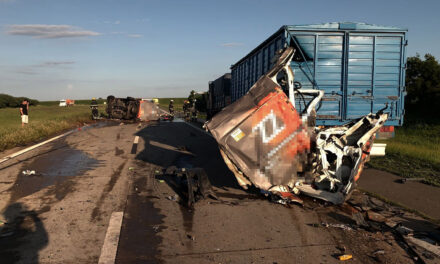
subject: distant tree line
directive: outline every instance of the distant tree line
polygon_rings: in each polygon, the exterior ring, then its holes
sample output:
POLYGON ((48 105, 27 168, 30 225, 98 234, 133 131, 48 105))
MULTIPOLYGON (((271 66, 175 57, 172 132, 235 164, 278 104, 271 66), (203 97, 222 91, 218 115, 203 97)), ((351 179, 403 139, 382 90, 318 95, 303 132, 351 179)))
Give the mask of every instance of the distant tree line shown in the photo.
POLYGON ((422 59, 418 53, 417 56, 409 57, 407 61, 406 80, 407 94, 406 101, 406 105, 409 110, 417 110, 417 112, 423 111, 436 115, 437 111, 432 110, 440 110, 440 65, 436 58, 430 54, 426 54, 422 59))
POLYGON ((39 104, 39 101, 34 99, 30 99, 26 97, 15 97, 5 94, 0 94, 0 108, 11 107, 19 107, 23 100, 25 100, 25 99, 29 101, 30 105, 35 105, 39 104))

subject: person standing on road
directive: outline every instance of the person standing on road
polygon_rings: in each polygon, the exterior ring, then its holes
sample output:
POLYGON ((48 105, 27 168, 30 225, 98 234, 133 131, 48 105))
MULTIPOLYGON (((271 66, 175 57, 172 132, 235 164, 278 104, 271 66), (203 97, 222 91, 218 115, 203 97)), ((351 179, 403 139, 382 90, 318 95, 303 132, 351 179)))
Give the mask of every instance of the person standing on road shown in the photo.
POLYGON ((191 109, 191 121, 196 122, 197 122, 198 112, 196 106, 196 99, 194 99, 191 109))
POLYGON ((169 108, 169 113, 172 115, 174 115, 174 106, 173 102, 175 101, 171 100, 170 99, 169 108))
POLYGON ((92 117, 94 120, 99 119, 98 103, 96 99, 97 98, 92 98, 90 107, 92 112, 92 117))
POLYGON ((26 123, 27 125, 28 123, 28 118, 29 102, 27 100, 23 100, 21 105, 20 106, 20 111, 22 123, 22 127, 24 127, 26 123))

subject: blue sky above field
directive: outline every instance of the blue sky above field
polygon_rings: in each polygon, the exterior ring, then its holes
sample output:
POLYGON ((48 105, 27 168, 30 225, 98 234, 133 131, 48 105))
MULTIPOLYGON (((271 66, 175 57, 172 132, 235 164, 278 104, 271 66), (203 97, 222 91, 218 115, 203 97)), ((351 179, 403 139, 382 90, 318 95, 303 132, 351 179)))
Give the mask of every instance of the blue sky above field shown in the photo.
POLYGON ((43 100, 55 100, 63 98, 75 98, 106 97, 107 95, 143 97, 186 97, 191 89, 199 91, 207 90, 208 82, 229 71, 229 67, 283 25, 307 24, 349 21, 400 27, 409 29, 408 55, 431 53, 440 58, 440 33, 438 35, 440 0, 414 1, 392 0, 371 1, 320 1, 316 0, 300 1, 269 1, 247 0, 224 1, 203 0, 199 1, 135 0, 114 1, 110 0, 0 0, 0 92, 18 96, 26 96, 43 100))

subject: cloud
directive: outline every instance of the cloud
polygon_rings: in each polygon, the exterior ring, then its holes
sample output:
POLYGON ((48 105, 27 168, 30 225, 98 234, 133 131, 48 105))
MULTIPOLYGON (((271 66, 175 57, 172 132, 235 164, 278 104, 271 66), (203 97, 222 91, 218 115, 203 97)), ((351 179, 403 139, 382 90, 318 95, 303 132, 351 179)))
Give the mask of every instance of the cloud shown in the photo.
POLYGON ((68 84, 67 86, 67 90, 71 91, 71 89, 72 91, 74 86, 72 84, 68 84))
POLYGON ((108 24, 112 24, 117 25, 121 24, 121 21, 119 20, 115 20, 117 21, 105 21, 102 23, 108 24))
POLYGON ((232 42, 228 43, 222 43, 221 46, 226 47, 233 47, 244 46, 244 43, 241 43, 232 42))
POLYGON ((148 18, 140 18, 142 19, 138 19, 135 21, 140 22, 148 22, 151 20, 148 18))
POLYGON ((70 65, 76 63, 75 61, 48 61, 43 63, 35 65, 33 66, 37 67, 54 67, 59 66, 70 65))
POLYGON ((15 72, 20 74, 31 75, 35 75, 38 73, 32 70, 23 69, 19 70, 21 69, 15 71, 15 72))
POLYGON ((133 38, 140 38, 144 36, 140 34, 139 34, 129 34, 126 36, 133 38))
POLYGON ((86 30, 69 25, 57 25, 35 24, 27 24, 23 25, 12 25, 8 26, 7 34, 12 35, 30 36, 34 38, 44 38, 48 39, 65 38, 85 37, 102 35, 100 33, 92 31, 86 30))

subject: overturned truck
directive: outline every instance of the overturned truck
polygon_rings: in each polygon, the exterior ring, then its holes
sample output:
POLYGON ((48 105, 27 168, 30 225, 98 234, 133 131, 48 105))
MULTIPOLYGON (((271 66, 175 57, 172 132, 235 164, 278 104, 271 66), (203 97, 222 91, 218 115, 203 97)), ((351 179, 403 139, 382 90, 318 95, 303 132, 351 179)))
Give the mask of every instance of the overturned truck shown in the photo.
POLYGON ((107 97, 107 104, 106 111, 110 119, 136 120, 145 121, 151 121, 160 119, 160 110, 158 106, 153 102, 149 100, 138 99, 130 97, 124 98, 117 98, 111 95, 107 97))
POLYGON ((294 75, 290 64, 295 55, 295 48, 289 47, 280 52, 274 67, 258 80, 243 97, 226 107, 205 124, 218 143, 223 158, 241 186, 246 189, 249 185, 253 185, 265 192, 279 198, 282 203, 290 201, 302 203, 297 195, 301 193, 337 204, 343 203, 351 194, 366 162, 374 149, 373 144, 376 132, 383 126, 388 117, 385 107, 377 113, 372 113, 345 125, 325 128, 315 126, 316 110, 323 96, 323 91, 315 89, 302 89, 301 84, 294 81, 294 75), (300 113, 294 106, 296 96, 308 98, 305 109, 300 113), (283 91, 289 92, 289 98, 283 91))

